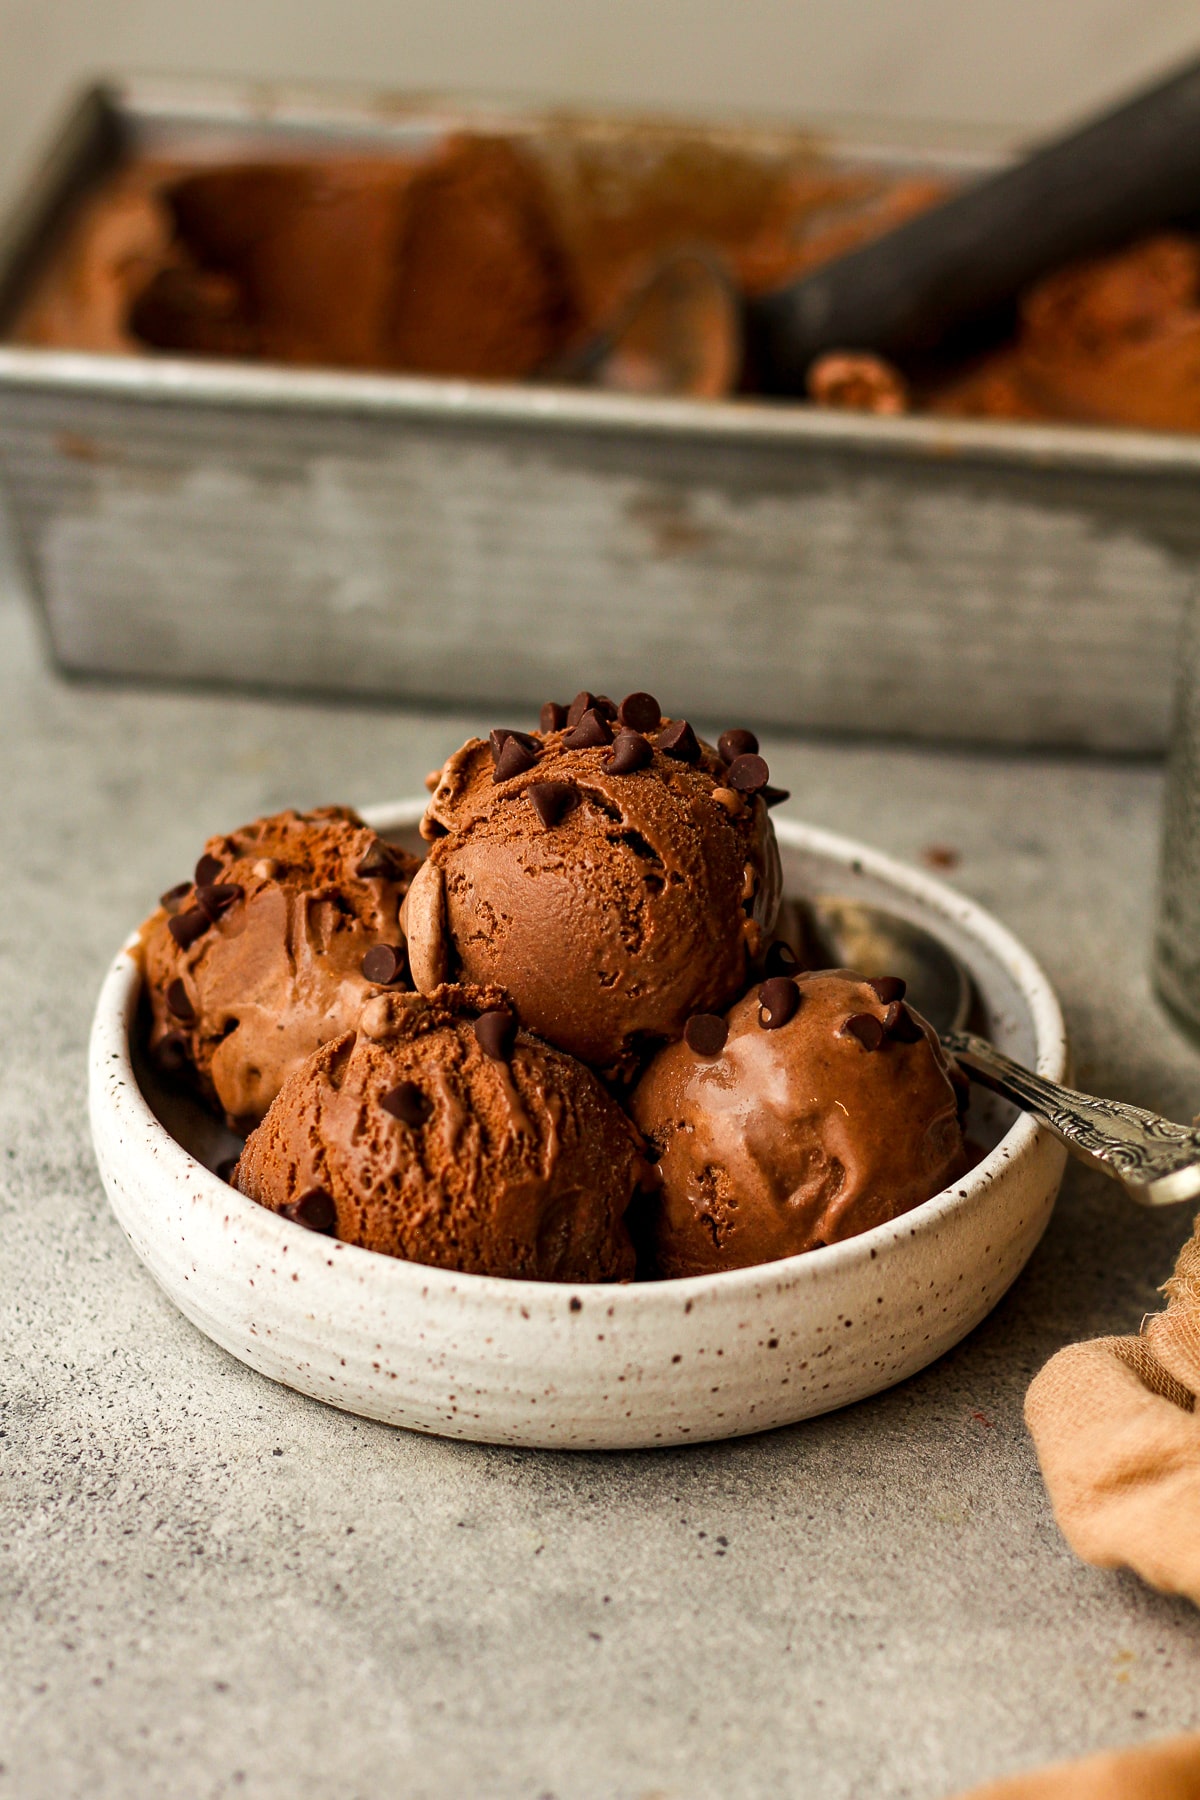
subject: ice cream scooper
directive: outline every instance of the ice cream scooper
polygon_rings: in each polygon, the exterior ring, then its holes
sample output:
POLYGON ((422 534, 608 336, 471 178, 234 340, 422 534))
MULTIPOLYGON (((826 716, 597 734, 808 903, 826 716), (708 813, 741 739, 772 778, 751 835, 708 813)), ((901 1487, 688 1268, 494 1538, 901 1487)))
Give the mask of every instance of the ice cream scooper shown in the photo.
POLYGON ((1052 265, 1112 248, 1132 235, 1200 214, 1200 63, 1195 61, 1149 89, 842 257, 829 261, 793 284, 747 301, 745 320, 749 352, 766 392, 800 394, 812 359, 827 350, 854 348, 898 357, 928 350, 966 320, 991 314, 1052 265))
POLYGON ((1072 1154, 1121 1182, 1132 1199, 1153 1208, 1193 1199, 1200 1193, 1200 1131, 1127 1103, 1087 1095, 1052 1082, 1014 1061, 985 1039, 963 1028, 971 1003, 971 979, 956 957, 932 932, 885 909, 836 899, 817 899, 804 907, 823 953, 870 976, 902 972, 912 1003, 938 1031, 943 1046, 970 1078, 1028 1112, 1063 1142, 1072 1154))

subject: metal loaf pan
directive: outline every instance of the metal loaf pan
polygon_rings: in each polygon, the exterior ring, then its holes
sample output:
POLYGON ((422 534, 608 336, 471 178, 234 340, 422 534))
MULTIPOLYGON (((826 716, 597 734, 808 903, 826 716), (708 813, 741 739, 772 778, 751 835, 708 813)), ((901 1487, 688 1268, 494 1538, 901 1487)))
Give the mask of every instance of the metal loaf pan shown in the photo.
MULTIPOLYGON (((27 348, 0 339, 0 470, 56 658, 68 670, 524 708, 586 685, 611 692, 650 687, 678 710, 784 727, 1153 753, 1165 743, 1177 618, 1200 548, 1200 438, 1074 428, 843 415, 769 403, 676 403, 537 388, 284 370, 269 366, 27 348)), ((461 125, 519 134, 533 149, 588 137, 644 158, 697 139, 696 128, 285 92, 116 83, 85 94, 0 239, 0 330, 83 188, 131 148, 210 158, 283 153, 295 145, 425 143, 461 125)), ((835 162, 978 171, 988 156, 824 137, 818 148, 835 162)), ((813 153, 801 135, 724 129, 703 135, 740 155, 813 153)))

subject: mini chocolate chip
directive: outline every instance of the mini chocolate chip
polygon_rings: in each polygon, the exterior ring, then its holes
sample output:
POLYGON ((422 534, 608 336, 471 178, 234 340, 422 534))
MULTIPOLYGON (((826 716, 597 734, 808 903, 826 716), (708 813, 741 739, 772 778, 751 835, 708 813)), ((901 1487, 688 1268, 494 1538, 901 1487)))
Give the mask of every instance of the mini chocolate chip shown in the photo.
POLYGON ((176 977, 168 985, 165 994, 165 1002, 168 1010, 174 1017, 187 1024, 192 1024, 197 1016, 182 979, 176 977))
POLYGON ((293 1203, 285 1204, 280 1210, 282 1216, 315 1232, 329 1234, 334 1231, 337 1220, 336 1206, 330 1194, 322 1187, 317 1186, 309 1190, 293 1203))
POLYGON ((551 701, 542 706, 540 714, 540 729, 544 734, 563 729, 567 721, 567 708, 560 703, 551 701))
POLYGON ((515 734, 510 733, 505 737, 495 760, 493 783, 498 784, 524 773, 536 765, 537 755, 515 734))
POLYGON ((725 764, 731 764, 741 755, 758 753, 759 743, 756 735, 750 730, 742 728, 734 728, 723 732, 718 741, 718 751, 725 764))
POLYGON ((700 745, 689 723, 684 719, 668 727, 657 739, 657 746, 662 752, 676 760, 691 763, 698 762, 700 755, 700 745))
POLYGON ((595 709, 589 709, 563 739, 563 747, 570 750, 608 746, 612 741, 612 731, 608 720, 595 709))
POLYGON ((867 983, 885 1006, 897 1001, 903 1000, 906 992, 906 982, 901 978, 893 976, 882 977, 869 979, 867 983))
POLYGON ((762 983, 758 991, 760 1007, 759 1022, 763 1029, 774 1030, 786 1025, 795 1015, 800 1005, 800 991, 794 979, 785 975, 774 975, 762 983))
POLYGON ((874 1014, 862 1013, 848 1017, 842 1029, 843 1033, 855 1037, 866 1050, 872 1051, 878 1050, 884 1041, 885 1034, 883 1024, 874 1014))
POLYGON ((432 1110, 430 1101, 417 1084, 410 1081, 404 1081, 380 1097, 380 1106, 393 1117, 406 1125, 415 1128, 423 1124, 428 1118, 432 1110))
POLYGON ((785 802, 791 797, 790 791, 767 784, 759 790, 759 795, 768 809, 785 802))
POLYGON ((648 766, 653 760, 652 748, 646 739, 636 730, 624 729, 617 734, 612 754, 608 760, 607 767, 610 773, 617 775, 630 774, 648 766))
POLYGON ((196 900, 199 908, 214 920, 243 898, 244 890, 240 884, 227 883, 225 884, 203 884, 196 887, 196 900))
POLYGON ((190 1061, 188 1040, 181 1032, 173 1031, 166 1034, 160 1041, 155 1050, 155 1057, 160 1067, 167 1073, 179 1073, 190 1061))
POLYGON ((214 883, 222 872, 223 864, 219 859, 208 853, 204 853, 200 858, 195 866, 194 877, 194 883, 197 887, 214 883))
POLYGON ((900 1021, 902 1008, 900 1001, 894 1001, 885 1007, 882 1023, 886 1034, 891 1035, 900 1021))
POLYGON ((578 724, 587 711, 595 709, 596 697, 587 690, 583 690, 575 696, 567 711, 566 723, 568 727, 573 727, 578 724))
POLYGON ((736 791, 752 794, 757 793, 767 785, 769 778, 769 768, 764 759, 753 753, 739 755, 729 766, 726 775, 727 784, 736 791))
POLYGON ((212 922, 210 915, 199 907, 193 907, 168 919, 168 928, 177 945, 185 951, 208 930, 212 922))
POLYGON ((728 1037, 728 1027, 724 1018, 715 1014, 699 1013, 691 1016, 685 1026, 684 1039, 688 1047, 698 1056, 709 1059, 718 1057, 724 1048, 728 1037))
POLYGON ((613 722, 618 719, 618 709, 616 703, 606 695, 597 695, 594 700, 594 709, 602 716, 613 722))
POLYGON ((775 940, 768 949, 765 960, 766 976, 791 976, 800 971, 800 962, 792 947, 782 940, 775 940))
POLYGON ((532 755, 536 757, 541 747, 539 740, 531 734, 521 732, 511 728, 496 728, 491 731, 489 739, 494 764, 498 762, 507 741, 514 738, 532 755))
POLYGON ((193 883, 185 881, 175 885, 161 895, 159 904, 164 910, 173 915, 179 911, 182 901, 190 894, 193 883))
POLYGON ((905 1004, 899 1003, 899 1015, 894 1025, 890 1026, 890 1034, 895 1041, 902 1043, 917 1043, 925 1036, 921 1026, 905 1004))
POLYGON ((395 860, 391 847, 377 837, 371 846, 356 866, 355 871, 356 876, 363 879, 392 876, 395 872, 395 860))
POLYGON ((362 958, 361 971, 364 977, 372 983, 385 986, 392 984, 404 975, 406 964, 406 952, 403 946, 378 944, 371 947, 362 958))
POLYGON ((530 801, 544 826, 550 830, 580 804, 581 796, 577 787, 572 783, 564 781, 545 781, 531 784, 525 790, 525 797, 530 801))
POLYGON ((478 1045, 487 1057, 498 1061, 507 1061, 512 1048, 516 1032, 516 1018, 508 1009, 496 1009, 484 1013, 475 1021, 474 1030, 478 1045))
POLYGON ((239 1159, 236 1155, 220 1160, 216 1166, 214 1172, 221 1180, 231 1186, 239 1159))
POLYGON ((647 692, 635 692, 625 697, 618 708, 618 717, 622 725, 642 733, 657 730, 661 722, 661 708, 656 698, 647 692))

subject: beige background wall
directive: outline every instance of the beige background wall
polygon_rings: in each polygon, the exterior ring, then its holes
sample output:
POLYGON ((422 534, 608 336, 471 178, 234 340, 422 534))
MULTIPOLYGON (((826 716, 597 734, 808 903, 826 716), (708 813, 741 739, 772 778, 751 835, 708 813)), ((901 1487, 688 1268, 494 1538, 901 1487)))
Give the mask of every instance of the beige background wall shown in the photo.
POLYGON ((544 98, 811 118, 825 113, 958 121, 1035 130, 1086 108, 1171 61, 1200 51, 1200 7, 1195 0, 0 0, 0 201, 10 189, 71 88, 90 72, 108 69, 332 79, 399 87, 471 89, 544 98))

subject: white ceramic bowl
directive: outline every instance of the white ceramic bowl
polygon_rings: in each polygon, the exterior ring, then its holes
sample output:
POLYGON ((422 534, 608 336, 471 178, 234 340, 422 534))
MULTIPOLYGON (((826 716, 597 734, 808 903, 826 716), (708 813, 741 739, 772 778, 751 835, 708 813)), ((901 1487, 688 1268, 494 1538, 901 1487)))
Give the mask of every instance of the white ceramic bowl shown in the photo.
MULTIPOLYGON (((197 1106, 158 1092, 151 1107, 136 1074, 129 1041, 140 985, 135 963, 122 949, 101 990, 90 1045, 90 1112, 96 1155, 113 1210, 135 1251, 183 1314, 233 1355, 277 1381, 352 1412, 430 1433, 531 1447, 618 1448, 695 1442, 769 1429, 857 1401, 915 1373, 954 1345, 986 1315, 1020 1272, 1045 1228, 1061 1181, 1065 1151, 1030 1119, 975 1091, 971 1129, 989 1151, 964 1180, 901 1218, 844 1243, 752 1269, 677 1281, 573 1287, 462 1275, 393 1259, 300 1230, 235 1193, 209 1169, 234 1145, 197 1106)), ((994 1041, 1053 1080, 1064 1077, 1067 1050, 1061 1013, 1045 976, 1023 947, 992 917, 941 883, 865 847, 817 829, 778 822, 786 889, 877 901, 935 930, 971 969, 994 1041)), ((398 836, 413 832, 422 802, 375 809, 370 822, 398 836)))

